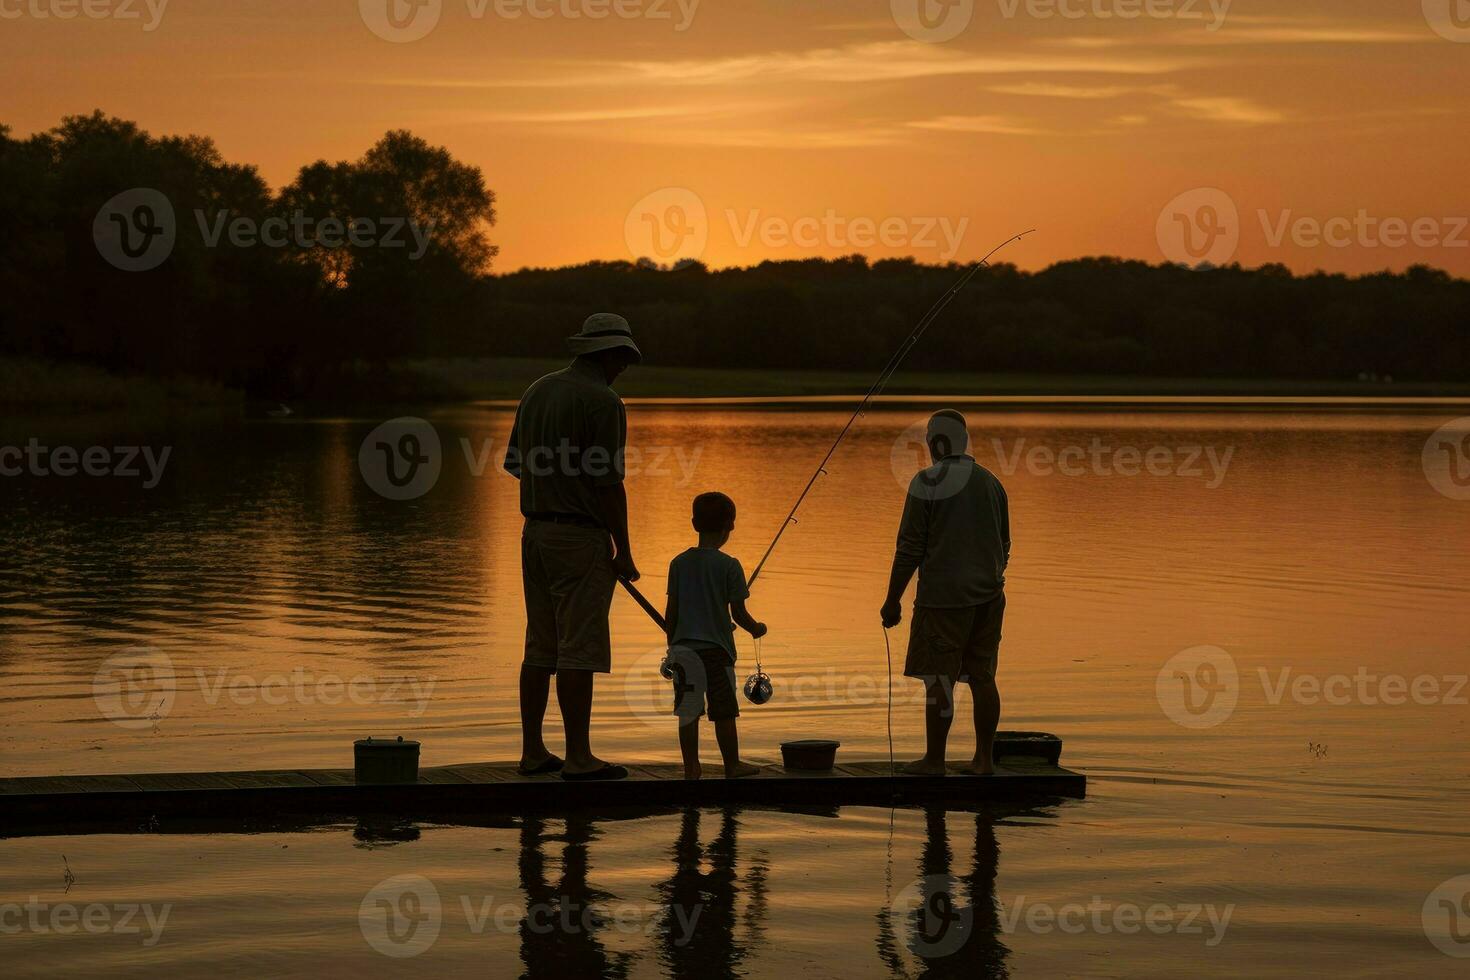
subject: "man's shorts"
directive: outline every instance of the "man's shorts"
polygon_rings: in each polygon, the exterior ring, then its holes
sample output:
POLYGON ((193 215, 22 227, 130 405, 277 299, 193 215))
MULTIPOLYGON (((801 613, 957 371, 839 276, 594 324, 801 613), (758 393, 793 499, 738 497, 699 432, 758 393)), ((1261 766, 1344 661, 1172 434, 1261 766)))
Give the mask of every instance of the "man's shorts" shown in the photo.
POLYGON ((728 652, 722 648, 679 645, 668 650, 668 663, 674 674, 675 711, 681 726, 698 720, 708 704, 708 717, 712 722, 737 718, 740 712, 735 692, 735 670, 728 652))
POLYGON ((950 608, 914 607, 904 676, 923 678, 942 677, 955 681, 995 680, 1006 600, 1003 594, 988 603, 967 608, 950 608))
POLYGON ((605 529, 530 520, 524 526, 522 541, 523 584, 527 617, 524 664, 550 670, 569 669, 608 673, 611 668, 611 650, 608 617, 616 583, 610 537, 605 529))

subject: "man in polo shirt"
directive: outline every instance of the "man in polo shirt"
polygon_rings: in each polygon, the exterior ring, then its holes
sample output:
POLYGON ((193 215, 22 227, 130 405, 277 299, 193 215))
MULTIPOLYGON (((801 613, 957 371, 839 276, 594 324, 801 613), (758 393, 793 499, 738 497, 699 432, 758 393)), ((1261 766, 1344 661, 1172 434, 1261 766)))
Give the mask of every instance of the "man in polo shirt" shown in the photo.
POLYGON ((509 442, 504 468, 520 480, 520 506, 525 519, 522 541, 522 561, 527 627, 520 686, 523 750, 520 767, 525 774, 558 772, 567 780, 625 778, 628 770, 595 758, 590 748, 590 718, 595 674, 611 672, 611 655, 608 616, 617 578, 639 579, 629 546, 627 499, 623 482, 626 429, 625 407, 610 385, 629 365, 642 361, 626 319, 612 314, 595 314, 586 320, 580 333, 568 340, 576 359, 566 368, 537 380, 522 396, 509 442), (566 736, 566 760, 555 757, 544 745, 542 730, 553 675, 566 736))
POLYGON ((885 630, 898 624, 902 617, 901 600, 916 570, 919 576, 904 675, 922 679, 927 687, 925 757, 904 767, 914 775, 944 775, 946 744, 953 716, 955 683, 968 681, 973 691, 977 749, 967 771, 982 775, 993 774, 993 744, 1002 706, 995 679, 1005 602, 1004 586, 1011 545, 1007 494, 997 478, 968 455, 969 437, 963 415, 944 409, 930 418, 925 435, 933 465, 916 474, 908 489, 886 601, 880 613, 885 630))

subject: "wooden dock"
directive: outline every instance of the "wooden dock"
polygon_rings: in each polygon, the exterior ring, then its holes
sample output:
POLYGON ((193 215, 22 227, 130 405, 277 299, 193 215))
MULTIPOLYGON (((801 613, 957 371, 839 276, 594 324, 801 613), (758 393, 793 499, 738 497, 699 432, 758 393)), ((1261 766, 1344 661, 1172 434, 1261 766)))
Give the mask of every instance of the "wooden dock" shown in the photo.
POLYGON ((420 769, 418 783, 394 785, 357 785, 352 769, 0 778, 0 837, 38 832, 66 833, 96 824, 251 816, 386 814, 422 818, 521 813, 533 809, 559 810, 633 806, 748 805, 764 806, 945 804, 961 808, 997 802, 1034 802, 1086 796, 1085 775, 1059 767, 1044 748, 1017 746, 1025 754, 1007 755, 998 750, 1000 770, 993 778, 961 774, 956 766, 946 777, 920 777, 892 774, 887 761, 840 762, 832 773, 812 773, 767 764, 759 776, 736 780, 717 778, 719 766, 706 766, 706 779, 685 781, 680 764, 629 765, 629 779, 609 782, 566 782, 556 775, 522 776, 512 763, 481 763, 420 769))

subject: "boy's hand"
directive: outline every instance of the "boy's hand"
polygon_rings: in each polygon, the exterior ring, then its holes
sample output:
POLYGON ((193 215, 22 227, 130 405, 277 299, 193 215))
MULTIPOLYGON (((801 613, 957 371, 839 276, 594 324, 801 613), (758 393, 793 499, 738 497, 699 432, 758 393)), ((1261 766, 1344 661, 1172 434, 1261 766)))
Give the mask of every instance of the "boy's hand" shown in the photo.
POLYGON ((890 599, 884 603, 880 612, 883 628, 888 629, 898 625, 902 620, 902 607, 900 601, 890 599))
POLYGON ((768 631, 766 624, 760 622, 756 622, 750 631, 752 636, 757 639, 758 639, 766 635, 768 631))

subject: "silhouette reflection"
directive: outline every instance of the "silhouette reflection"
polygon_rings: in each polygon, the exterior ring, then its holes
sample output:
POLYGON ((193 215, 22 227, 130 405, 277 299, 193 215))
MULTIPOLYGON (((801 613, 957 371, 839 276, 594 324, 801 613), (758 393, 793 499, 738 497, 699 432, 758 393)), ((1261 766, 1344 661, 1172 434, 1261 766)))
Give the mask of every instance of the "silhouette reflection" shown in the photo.
POLYGON ((939 808, 925 808, 926 835, 919 863, 919 878, 903 887, 879 912, 878 954, 894 975, 942 978, 1008 978, 1007 962, 1010 952, 1001 937, 1001 923, 996 897, 999 850, 993 816, 983 812, 973 814, 949 813, 939 808), (955 877, 948 821, 967 822, 974 817, 973 857, 969 874, 955 877))
POLYGON ((718 832, 706 847, 700 839, 702 812, 694 807, 682 813, 680 832, 672 848, 674 874, 657 887, 665 909, 660 931, 661 961, 672 979, 736 977, 746 957, 762 944, 767 906, 768 866, 760 856, 751 860, 744 877, 745 909, 740 912, 741 878, 738 869, 738 810, 726 807, 721 813, 718 832))
POLYGON ((571 977, 627 978, 634 957, 628 953, 609 953, 597 935, 605 925, 594 906, 613 897, 590 887, 589 845, 598 837, 591 816, 575 813, 566 816, 562 852, 562 876, 555 886, 548 881, 546 844, 557 839, 547 833, 546 820, 536 815, 525 816, 521 827, 519 861, 520 884, 526 896, 527 910, 519 925, 520 950, 525 969, 521 976, 527 980, 560 980, 571 977))

